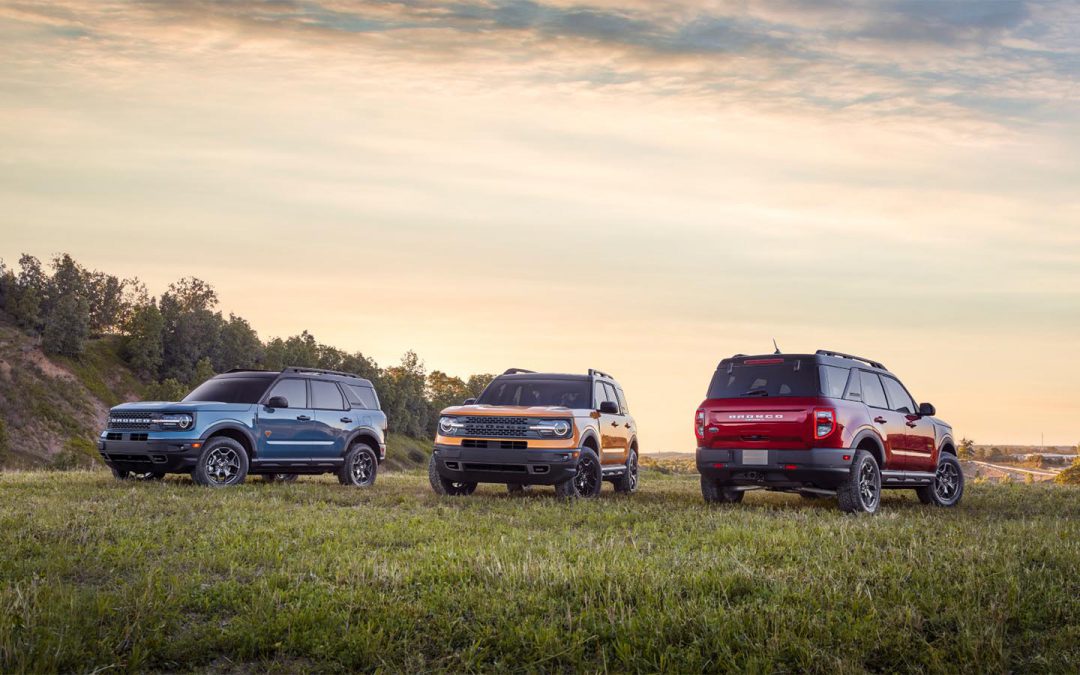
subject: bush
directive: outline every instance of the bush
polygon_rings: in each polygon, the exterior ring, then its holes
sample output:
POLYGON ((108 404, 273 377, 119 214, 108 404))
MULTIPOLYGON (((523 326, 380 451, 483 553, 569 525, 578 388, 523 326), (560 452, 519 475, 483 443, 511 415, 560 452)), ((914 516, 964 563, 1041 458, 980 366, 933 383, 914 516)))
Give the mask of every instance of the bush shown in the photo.
POLYGON ((60 471, 91 468, 101 463, 100 457, 94 442, 88 439, 80 437, 73 437, 68 439, 62 451, 51 460, 48 466, 50 470, 60 471))
POLYGON ((1055 478, 1055 482, 1062 484, 1080 485, 1080 457, 1074 461, 1072 465, 1064 470, 1055 478))

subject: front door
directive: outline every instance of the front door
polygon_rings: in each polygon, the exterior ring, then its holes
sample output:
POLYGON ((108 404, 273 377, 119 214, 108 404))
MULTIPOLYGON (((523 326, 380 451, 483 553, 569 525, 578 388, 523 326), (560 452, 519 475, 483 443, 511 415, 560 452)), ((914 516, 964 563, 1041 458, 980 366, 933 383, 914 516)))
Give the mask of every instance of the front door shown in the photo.
MULTIPOLYGON (((601 464, 618 464, 624 462, 628 437, 626 433, 624 415, 605 413, 600 412, 598 421, 601 435, 601 464)), ((618 410, 619 404, 614 389, 608 384, 597 380, 594 384, 594 395, 595 407, 599 411, 602 403, 611 402, 618 410)))
POLYGON ((310 450, 310 444, 314 439, 314 411, 309 408, 306 380, 297 378, 286 378, 278 381, 267 395, 265 400, 275 397, 284 397, 289 407, 270 408, 264 405, 258 413, 259 447, 259 458, 269 460, 289 460, 306 458, 310 450))
POLYGON ((936 439, 935 431, 932 421, 917 414, 917 408, 914 400, 899 381, 883 374, 881 378, 890 407, 895 413, 902 415, 905 429, 902 440, 906 468, 915 471, 931 471, 935 469, 933 461, 936 439))

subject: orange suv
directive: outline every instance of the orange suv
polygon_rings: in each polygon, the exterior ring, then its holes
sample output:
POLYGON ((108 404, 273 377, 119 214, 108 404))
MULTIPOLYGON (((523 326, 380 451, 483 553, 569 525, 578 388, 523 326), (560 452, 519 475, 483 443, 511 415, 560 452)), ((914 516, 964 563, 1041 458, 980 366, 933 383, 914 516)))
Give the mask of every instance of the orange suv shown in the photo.
POLYGON ((429 479, 434 492, 443 495, 470 495, 479 483, 504 483, 512 494, 533 485, 551 485, 562 498, 598 496, 604 480, 612 482, 617 492, 634 493, 638 484, 638 443, 634 418, 630 415, 622 388, 610 375, 591 369, 586 375, 544 374, 514 368, 495 378, 479 397, 442 411, 429 468, 429 479))

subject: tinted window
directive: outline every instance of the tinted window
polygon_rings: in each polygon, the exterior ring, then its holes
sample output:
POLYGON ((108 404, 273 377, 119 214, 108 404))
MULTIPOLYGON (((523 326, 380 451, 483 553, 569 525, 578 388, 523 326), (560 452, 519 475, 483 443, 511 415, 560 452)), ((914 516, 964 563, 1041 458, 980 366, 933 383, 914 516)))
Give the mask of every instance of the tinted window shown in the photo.
POLYGON ((537 406, 561 406, 571 408, 588 408, 590 396, 589 381, 584 379, 578 380, 567 380, 508 378, 502 379, 498 378, 489 385, 478 399, 476 403, 486 405, 537 406))
POLYGON ((860 371, 860 376, 863 399, 866 404, 872 407, 885 409, 889 408, 885 393, 879 377, 875 374, 864 371, 860 371))
POLYGON ((263 376, 214 378, 205 382, 190 393, 182 400, 185 402, 212 402, 253 404, 258 402, 276 376, 274 373, 263 376))
POLYGON ((849 380, 849 384, 845 398, 846 400, 857 401, 862 401, 862 392, 860 370, 851 370, 852 374, 849 380))
POLYGON ((358 408, 362 408, 375 410, 379 409, 379 405, 377 397, 373 388, 367 386, 357 385, 346 385, 345 390, 346 394, 352 406, 358 408))
POLYGON ((600 381, 596 381, 594 384, 594 409, 599 410, 602 403, 610 401, 618 403, 616 399, 612 394, 610 388, 605 387, 604 383, 600 381))
POLYGON ((901 384, 895 379, 888 377, 882 377, 881 379, 884 385, 890 408, 895 411, 911 414, 915 413, 915 404, 901 384))
POLYGON ((615 389, 619 404, 622 414, 629 414, 628 405, 627 405, 624 393, 622 389, 618 387, 615 389))
POLYGON ((283 397, 287 400, 289 408, 308 408, 306 381, 293 378, 280 380, 270 392, 267 399, 279 396, 283 397))
POLYGON ((311 407, 315 409, 332 410, 344 410, 345 408, 343 399, 339 389, 335 383, 331 382, 316 380, 310 380, 312 406, 311 407))
POLYGON ((707 394, 707 398, 743 398, 769 396, 819 396, 818 379, 818 370, 812 362, 803 362, 799 360, 761 359, 769 363, 739 362, 722 363, 715 373, 707 394))
POLYGON ((840 367, 820 365, 821 387, 821 391, 825 396, 833 398, 842 398, 845 390, 849 375, 849 369, 840 367))

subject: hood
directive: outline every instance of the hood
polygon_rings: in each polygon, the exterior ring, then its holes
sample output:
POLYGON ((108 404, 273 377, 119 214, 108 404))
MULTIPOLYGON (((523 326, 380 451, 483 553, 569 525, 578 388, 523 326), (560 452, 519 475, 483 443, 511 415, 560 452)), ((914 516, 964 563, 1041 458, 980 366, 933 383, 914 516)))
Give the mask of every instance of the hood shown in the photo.
POLYGON ((529 417, 573 417, 573 412, 570 408, 555 406, 496 406, 475 404, 471 405, 454 406, 444 409, 440 415, 512 416, 529 417))
POLYGON ((252 408, 254 404, 238 403, 196 402, 186 403, 153 401, 155 402, 134 402, 121 404, 112 408, 111 411, 123 412, 128 411, 167 412, 206 412, 210 411, 223 412, 243 412, 252 408))

